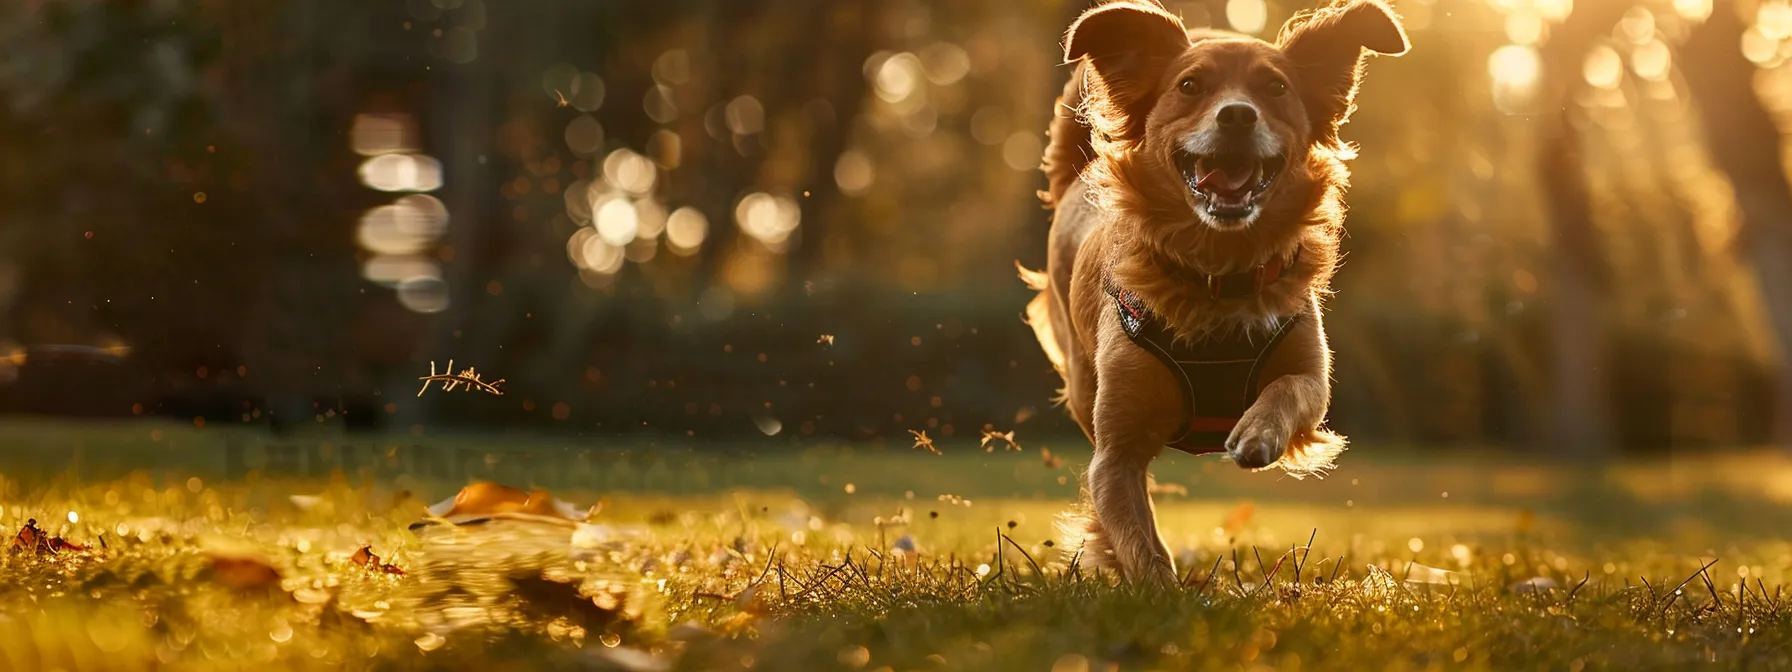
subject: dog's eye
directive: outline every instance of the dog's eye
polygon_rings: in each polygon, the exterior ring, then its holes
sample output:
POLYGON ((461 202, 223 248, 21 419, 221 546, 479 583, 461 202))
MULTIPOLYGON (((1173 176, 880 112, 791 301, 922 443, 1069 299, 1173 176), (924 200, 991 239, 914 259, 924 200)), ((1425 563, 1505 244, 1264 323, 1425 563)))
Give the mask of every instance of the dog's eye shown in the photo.
POLYGON ((1188 77, 1181 80, 1178 84, 1178 88, 1180 92, 1186 95, 1193 96, 1201 94, 1203 90, 1201 83, 1195 77, 1188 77))
POLYGON ((1278 79, 1269 82, 1266 88, 1268 93, 1273 97, 1283 97, 1288 91, 1288 87, 1286 83, 1278 79))

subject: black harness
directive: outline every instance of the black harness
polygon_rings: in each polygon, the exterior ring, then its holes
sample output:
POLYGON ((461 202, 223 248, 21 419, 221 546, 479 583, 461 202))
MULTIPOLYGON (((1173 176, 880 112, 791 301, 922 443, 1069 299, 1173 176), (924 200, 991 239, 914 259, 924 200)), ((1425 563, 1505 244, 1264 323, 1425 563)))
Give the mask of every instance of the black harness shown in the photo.
MULTIPOLYGON (((1230 433, 1259 394, 1262 367, 1305 313, 1276 317, 1266 337, 1261 331, 1236 329, 1197 339, 1178 339, 1176 333, 1133 293, 1104 280, 1104 290, 1114 300, 1122 328, 1129 338, 1180 377, 1185 405, 1189 408, 1190 419, 1184 433, 1166 445, 1171 448, 1194 455, 1223 452, 1230 433)), ((1250 271, 1222 276, 1201 276, 1213 298, 1245 298, 1258 293, 1265 285, 1285 276, 1298 260, 1298 254, 1285 265, 1279 258, 1250 271)))

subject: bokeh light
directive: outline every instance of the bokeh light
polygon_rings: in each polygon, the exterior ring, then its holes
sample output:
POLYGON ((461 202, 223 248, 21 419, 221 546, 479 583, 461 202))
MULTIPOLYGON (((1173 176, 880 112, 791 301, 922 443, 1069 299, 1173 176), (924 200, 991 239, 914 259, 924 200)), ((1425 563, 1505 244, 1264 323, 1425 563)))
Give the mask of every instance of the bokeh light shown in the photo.
POLYGON ((969 56, 960 46, 947 42, 940 42, 928 46, 919 52, 918 57, 923 67, 926 78, 932 83, 939 86, 950 86, 959 82, 969 73, 971 66, 969 56))
POLYGON ((765 246, 769 250, 781 252, 786 249, 787 240, 800 224, 801 213, 798 205, 788 197, 776 196, 764 193, 752 193, 739 200, 735 209, 735 221, 742 231, 765 246))
POLYGON ((364 263, 362 269, 363 277, 369 281, 380 285, 393 286, 410 279, 421 277, 441 277, 440 265, 434 260, 429 258, 409 255, 400 256, 388 255, 379 255, 371 258, 364 263))
POLYGON ((1233 30, 1247 34, 1258 34, 1264 30, 1268 21, 1268 9, 1265 0, 1228 0, 1225 7, 1226 20, 1233 30))
POLYGON ((688 82, 691 77, 691 66, 688 52, 682 49, 669 49, 656 58, 652 67, 652 76, 657 83, 667 86, 675 86, 688 82))
POLYGON ((905 102, 918 93, 922 79, 922 69, 920 61, 914 54, 904 52, 883 59, 876 69, 874 78, 875 92, 879 99, 892 104, 905 102))
POLYGON ((1595 87, 1608 89, 1615 88, 1621 83, 1623 75, 1623 65, 1622 60, 1617 51, 1606 45, 1597 45, 1589 51, 1583 66, 1583 75, 1587 83, 1595 87))
POLYGON ((634 240, 640 228, 635 207, 626 200, 617 198, 606 201, 596 212, 595 225, 599 238, 608 244, 614 246, 624 245, 634 240))
POLYGON ((1534 47, 1511 44, 1497 48, 1488 58, 1488 73, 1493 83, 1493 95, 1495 104, 1500 110, 1509 114, 1523 112, 1532 101, 1541 73, 1541 61, 1537 51, 1534 47))
POLYGON ((418 148, 414 120, 407 114, 360 114, 355 117, 350 130, 351 146, 354 151, 365 156, 373 156, 382 154, 415 152, 418 148))
POLYGON ((413 154, 383 154, 369 158, 360 165, 359 174, 362 183, 373 189, 389 192, 427 192, 439 189, 443 182, 442 167, 439 161, 429 156, 413 154))
POLYGON ((627 148, 623 148, 610 153, 603 162, 603 175, 608 184, 626 192, 636 195, 644 195, 652 191, 657 177, 657 168, 651 160, 627 148))
POLYGON ((1632 70, 1639 78, 1650 81, 1659 82, 1667 79, 1671 69, 1671 51, 1665 43, 1659 40, 1650 40, 1637 46, 1631 53, 1631 62, 1632 70))
POLYGON ((837 161, 834 170, 835 181, 843 193, 850 195, 862 195, 870 189, 875 179, 875 169, 869 158, 863 153, 856 150, 849 150, 841 155, 837 161))
POLYGON ((1526 8, 1519 8, 1506 16, 1504 25, 1507 38, 1513 45, 1528 46, 1538 44, 1541 40, 1546 27, 1541 15, 1532 9, 1526 8))
POLYGON ((447 283, 439 277, 427 276, 414 276, 401 281, 396 288, 396 294, 399 301, 405 308, 420 313, 434 313, 446 310, 449 306, 449 288, 447 283))
POLYGON ((1012 169, 1018 171, 1029 171, 1038 169, 1044 147, 1043 137, 1037 133, 1017 132, 1010 135, 1003 144, 1003 161, 1012 169))
POLYGON ((764 108, 757 99, 749 95, 743 95, 730 100, 725 109, 724 116, 727 126, 731 132, 737 135, 750 135, 758 133, 764 130, 764 108))
POLYGON ((697 208, 687 206, 675 210, 668 218, 666 224, 666 236, 669 249, 676 254, 683 256, 694 254, 699 251, 708 233, 708 220, 697 208))
POLYGON ((602 151, 604 139, 603 129, 599 121, 592 116, 582 114, 572 119, 567 125, 564 132, 564 139, 569 149, 574 153, 580 155, 592 155, 602 151))

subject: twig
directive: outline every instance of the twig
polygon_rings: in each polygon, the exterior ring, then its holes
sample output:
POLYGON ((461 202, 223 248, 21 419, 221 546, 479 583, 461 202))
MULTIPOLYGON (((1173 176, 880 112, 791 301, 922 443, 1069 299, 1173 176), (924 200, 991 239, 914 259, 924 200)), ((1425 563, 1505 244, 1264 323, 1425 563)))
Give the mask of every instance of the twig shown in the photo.
POLYGON ((418 378, 424 383, 416 396, 421 397, 430 387, 432 383, 440 383, 444 392, 452 392, 458 387, 464 386, 469 391, 480 391, 499 396, 505 393, 498 387, 505 382, 505 378, 490 382, 484 381, 474 367, 469 367, 459 372, 454 371, 453 361, 451 358, 444 373, 437 373, 435 361, 431 361, 430 375, 418 378))
POLYGON ((1238 557, 1238 552, 1235 545, 1232 549, 1232 558, 1234 563, 1233 572, 1236 586, 1241 595, 1245 592, 1243 587, 1242 580, 1239 574, 1240 570, 1240 563, 1238 557))
POLYGON ((1264 584, 1257 589, 1259 591, 1270 586, 1274 576, 1279 573, 1279 568, 1282 566, 1286 559, 1295 553, 1295 547, 1291 547, 1290 551, 1285 553, 1279 557, 1277 562, 1266 575, 1264 584))
POLYGON ((1310 556, 1311 549, 1317 534, 1316 526, 1312 531, 1308 542, 1305 547, 1305 551, 1296 560, 1295 570, 1296 576, 1294 581, 1297 585, 1300 583, 1305 560, 1310 556))
POLYGON ((1224 557, 1223 554, 1217 556, 1214 564, 1208 576, 1204 581, 1199 591, 1197 591, 1197 596, 1205 595, 1203 594, 1217 574, 1217 570, 1224 557))

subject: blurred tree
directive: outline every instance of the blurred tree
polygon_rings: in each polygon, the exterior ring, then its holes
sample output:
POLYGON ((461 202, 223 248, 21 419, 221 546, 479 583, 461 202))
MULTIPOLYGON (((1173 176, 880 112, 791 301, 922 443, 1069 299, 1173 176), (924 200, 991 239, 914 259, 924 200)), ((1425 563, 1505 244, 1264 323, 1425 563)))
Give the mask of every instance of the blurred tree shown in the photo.
POLYGON ((1550 225, 1549 269, 1553 383, 1551 432, 1552 450, 1565 455, 1582 457, 1603 455, 1611 450, 1609 318, 1612 277, 1595 227, 1593 204, 1585 173, 1586 165, 1576 117, 1582 114, 1582 107, 1575 103, 1575 93, 1584 86, 1583 63, 1594 39, 1610 30, 1629 4, 1615 1, 1577 3, 1561 25, 1552 30, 1542 46, 1543 80, 1542 121, 1539 125, 1538 174, 1550 225))
POLYGON ((1734 249, 1753 264, 1765 308, 1778 341, 1778 382, 1775 433, 1778 442, 1792 447, 1792 184, 1788 180, 1781 148, 1784 135, 1754 89, 1758 70, 1739 49, 1748 26, 1735 0, 1716 0, 1709 17, 1693 31, 1681 47, 1684 67, 1693 74, 1685 83, 1700 107, 1700 117, 1713 163, 1730 180, 1742 227, 1734 249))

